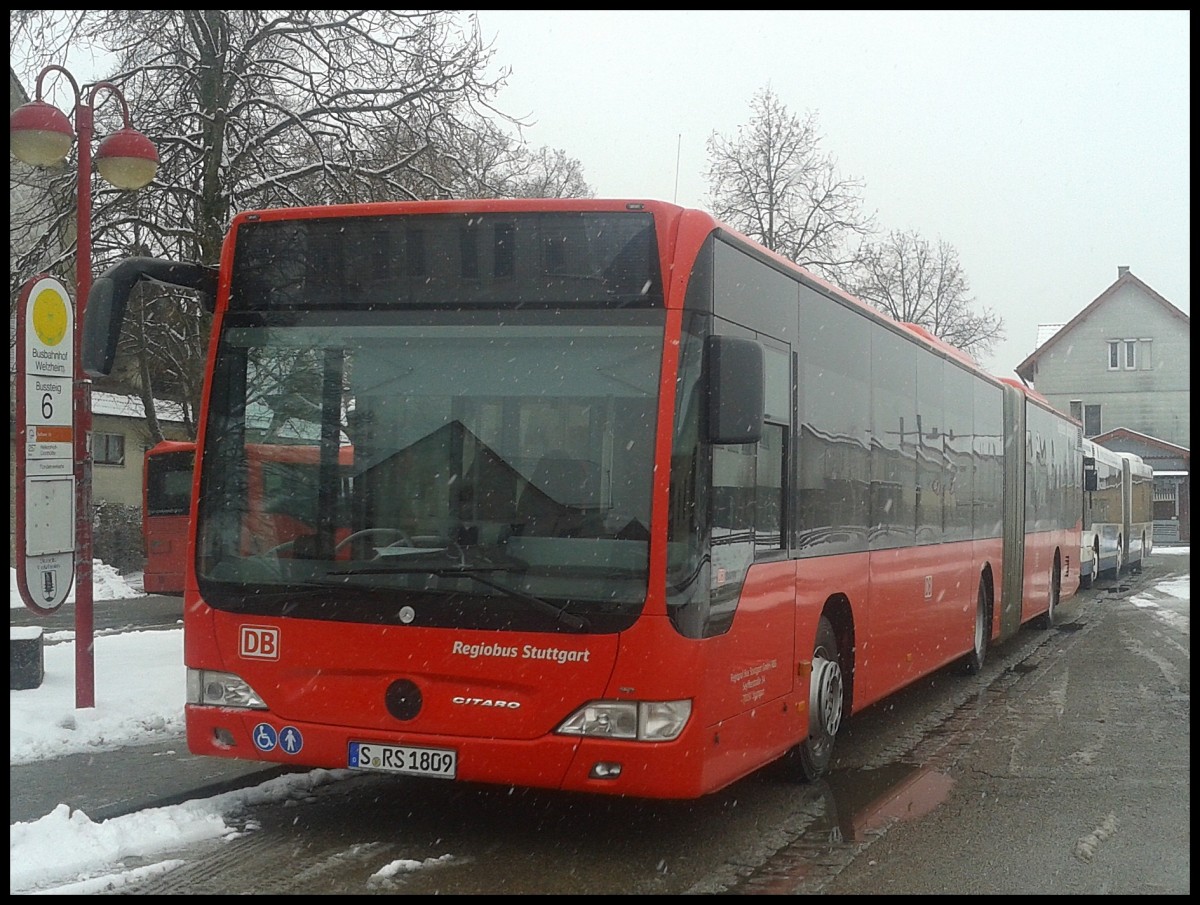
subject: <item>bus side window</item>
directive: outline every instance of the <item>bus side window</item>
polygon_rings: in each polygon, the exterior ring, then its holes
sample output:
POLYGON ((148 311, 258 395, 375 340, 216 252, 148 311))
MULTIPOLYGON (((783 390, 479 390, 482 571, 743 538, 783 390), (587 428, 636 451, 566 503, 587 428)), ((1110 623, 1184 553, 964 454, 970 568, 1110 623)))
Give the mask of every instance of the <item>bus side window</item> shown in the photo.
POLYGON ((783 489, 785 453, 785 425, 768 422, 764 424, 762 437, 757 445, 756 484, 754 515, 754 541, 756 554, 777 552, 783 545, 783 489))
POLYGON ((764 372, 764 423, 757 449, 755 506, 754 519, 755 534, 754 541, 756 554, 771 554, 785 547, 785 469, 790 458, 788 444, 792 417, 793 357, 787 348, 774 345, 768 340, 763 340, 764 372))

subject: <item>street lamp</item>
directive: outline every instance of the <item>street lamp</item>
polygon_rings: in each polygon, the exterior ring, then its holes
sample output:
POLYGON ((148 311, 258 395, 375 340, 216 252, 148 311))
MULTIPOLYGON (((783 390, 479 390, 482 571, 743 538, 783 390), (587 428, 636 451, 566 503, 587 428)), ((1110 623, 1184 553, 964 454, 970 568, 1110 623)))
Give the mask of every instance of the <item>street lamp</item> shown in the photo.
POLYGON ((94 135, 94 112, 102 90, 118 99, 124 126, 104 139, 96 150, 95 161, 102 178, 121 189, 135 190, 151 182, 158 168, 158 154, 151 140, 131 127, 127 102, 119 88, 106 80, 93 84, 84 94, 72 74, 62 66, 48 65, 36 76, 35 99, 10 113, 10 149, 23 162, 37 166, 54 166, 66 158, 73 143, 78 144, 77 209, 77 240, 73 402, 74 422, 74 469, 76 485, 75 657, 76 669, 76 707, 94 707, 94 641, 91 463, 88 444, 92 428, 90 385, 82 366, 82 333, 87 296, 92 284, 91 237, 91 146, 94 135), (74 93, 74 130, 66 114, 42 100, 43 80, 53 71, 65 75, 74 93))

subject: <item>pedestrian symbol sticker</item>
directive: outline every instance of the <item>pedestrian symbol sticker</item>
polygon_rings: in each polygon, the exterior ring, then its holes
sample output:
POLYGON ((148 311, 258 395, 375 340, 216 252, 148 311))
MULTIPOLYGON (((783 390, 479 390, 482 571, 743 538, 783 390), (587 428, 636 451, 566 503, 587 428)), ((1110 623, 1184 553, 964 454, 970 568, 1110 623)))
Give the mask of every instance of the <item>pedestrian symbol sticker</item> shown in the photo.
POLYGON ((279 732, 279 747, 286 753, 290 755, 295 755, 303 748, 303 741, 302 736, 299 730, 292 726, 286 726, 279 732))
POLYGON ((260 723, 253 729, 253 740, 255 747, 264 752, 270 752, 277 746, 278 738, 276 731, 269 723, 260 723))

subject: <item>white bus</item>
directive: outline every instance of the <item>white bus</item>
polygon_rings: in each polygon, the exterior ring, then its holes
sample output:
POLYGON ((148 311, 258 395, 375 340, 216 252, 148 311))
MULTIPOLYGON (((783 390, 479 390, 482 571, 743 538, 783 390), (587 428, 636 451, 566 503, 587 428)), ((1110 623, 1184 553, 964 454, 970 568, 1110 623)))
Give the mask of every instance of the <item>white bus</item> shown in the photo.
POLYGON ((1143 559, 1150 554, 1152 547, 1152 505, 1153 477, 1151 468, 1137 456, 1130 453, 1116 453, 1085 438, 1083 442, 1083 508, 1079 575, 1082 587, 1090 587, 1097 577, 1116 577, 1126 570, 1140 571, 1143 559))
POLYGON ((1123 563, 1133 572, 1140 572, 1143 560, 1151 554, 1153 543, 1153 469, 1135 454, 1123 452, 1118 454, 1124 461, 1123 478, 1123 563))

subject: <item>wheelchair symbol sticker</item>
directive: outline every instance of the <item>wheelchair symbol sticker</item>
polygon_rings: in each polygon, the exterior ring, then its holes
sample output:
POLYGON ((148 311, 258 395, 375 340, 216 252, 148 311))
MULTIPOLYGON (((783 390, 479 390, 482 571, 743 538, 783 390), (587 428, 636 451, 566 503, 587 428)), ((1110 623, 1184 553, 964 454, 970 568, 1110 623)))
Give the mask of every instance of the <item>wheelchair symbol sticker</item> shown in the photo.
POLYGON ((253 740, 255 747, 264 752, 272 751, 277 746, 278 740, 278 736, 275 729, 269 724, 265 723, 260 723, 254 727, 253 734, 253 740))

